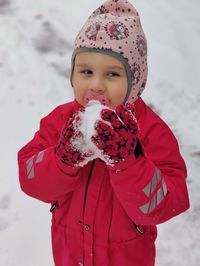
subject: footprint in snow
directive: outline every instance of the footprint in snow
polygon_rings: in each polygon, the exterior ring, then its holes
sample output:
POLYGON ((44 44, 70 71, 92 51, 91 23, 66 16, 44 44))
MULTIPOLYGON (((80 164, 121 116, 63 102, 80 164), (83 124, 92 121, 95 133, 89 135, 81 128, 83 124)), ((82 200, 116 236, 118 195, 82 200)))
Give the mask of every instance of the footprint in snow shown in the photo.
POLYGON ((0 0, 0 15, 3 14, 7 13, 9 10, 11 2, 10 0, 0 0))
POLYGON ((10 196, 8 195, 6 195, 0 199, 0 211, 3 211, 8 209, 10 205, 11 201, 10 196))
POLYGON ((67 50, 71 49, 71 44, 66 41, 66 40, 59 36, 55 29, 53 27, 50 22, 47 21, 42 23, 42 27, 41 31, 38 36, 33 39, 34 46, 38 52, 43 53, 41 54, 55 53, 61 55, 65 54, 67 50))
POLYGON ((0 232, 5 230, 11 226, 16 220, 16 219, 15 215, 11 212, 9 210, 11 203, 11 199, 9 195, 4 195, 0 200, 0 232))

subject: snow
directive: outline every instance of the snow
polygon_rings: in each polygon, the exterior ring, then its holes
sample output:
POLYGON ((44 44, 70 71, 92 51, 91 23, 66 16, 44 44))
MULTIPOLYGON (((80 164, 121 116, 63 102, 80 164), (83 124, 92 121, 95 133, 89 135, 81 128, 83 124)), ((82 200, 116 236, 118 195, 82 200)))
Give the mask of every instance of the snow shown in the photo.
MULTIPOLYGON (((75 147, 84 154, 88 155, 81 164, 80 162, 78 165, 82 167, 90 161, 97 158, 100 158, 108 164, 112 165, 112 161, 107 158, 103 154, 92 141, 91 137, 96 135, 95 125, 98 120, 102 120, 101 116, 101 112, 104 108, 105 110, 105 105, 101 104, 100 101, 94 100, 90 100, 87 104, 85 109, 83 112, 82 110, 76 115, 76 119, 74 121, 74 126, 76 134, 76 138, 72 142, 75 147), (78 117, 78 122, 77 120, 78 117)), ((106 109, 110 109, 107 106, 106 109)))
MULTIPOLYGON (((1 79, 0 108, 1 135, 0 142, 0 167, 1 171, 0 188, 0 264, 8 266, 53 266, 50 237, 50 228, 51 218, 48 205, 31 198, 22 193, 19 186, 16 153, 23 145, 31 139, 39 124, 39 120, 56 106, 72 99, 73 95, 69 80, 70 66, 70 57, 74 39, 85 19, 103 1, 97 0, 88 1, 87 8, 85 1, 21 0, 0 0, 0 75, 1 79)), ((199 87, 200 81, 199 68, 200 18, 199 14, 200 4, 199 0, 167 0, 157 0, 151 1, 135 0, 132 1, 140 13, 143 26, 147 36, 149 51, 149 79, 143 97, 171 127, 180 143, 180 148, 188 168, 188 187, 190 195, 191 207, 189 211, 159 226, 159 236, 157 242, 157 253, 156 266, 200 265, 199 247, 200 243, 200 180, 198 176, 200 169, 200 92, 199 87)))

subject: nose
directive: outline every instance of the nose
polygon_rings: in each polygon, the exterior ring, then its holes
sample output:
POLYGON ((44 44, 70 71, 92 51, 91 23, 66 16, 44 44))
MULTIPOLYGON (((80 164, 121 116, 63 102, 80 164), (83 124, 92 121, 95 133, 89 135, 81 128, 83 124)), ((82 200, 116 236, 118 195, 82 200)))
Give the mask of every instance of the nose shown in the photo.
POLYGON ((105 84, 102 78, 103 77, 98 76, 94 76, 90 81, 89 85, 89 89, 92 93, 97 94, 101 94, 105 92, 106 88, 105 84))

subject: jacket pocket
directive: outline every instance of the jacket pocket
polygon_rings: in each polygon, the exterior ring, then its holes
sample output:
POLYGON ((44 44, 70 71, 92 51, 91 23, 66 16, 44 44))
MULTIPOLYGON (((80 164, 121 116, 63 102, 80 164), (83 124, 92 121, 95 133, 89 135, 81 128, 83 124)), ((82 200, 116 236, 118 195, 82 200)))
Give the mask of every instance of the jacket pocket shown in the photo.
POLYGON ((52 213, 58 206, 58 202, 57 201, 55 202, 51 205, 50 212, 52 213))
POLYGON ((53 203, 50 209, 50 211, 52 214, 52 218, 55 224, 58 225, 66 226, 67 224, 67 218, 71 202, 71 194, 72 193, 68 194, 64 197, 60 199, 53 203))
POLYGON ((111 224, 109 235, 110 243, 113 244, 120 244, 133 240, 137 238, 143 237, 145 236, 148 229, 147 226, 144 226, 138 225, 135 223, 130 219, 126 217, 126 219, 119 221, 112 221, 112 226, 111 224))
POLYGON ((144 228, 141 227, 143 226, 140 226, 137 224, 133 222, 133 225, 136 231, 141 235, 145 234, 144 233, 144 228))

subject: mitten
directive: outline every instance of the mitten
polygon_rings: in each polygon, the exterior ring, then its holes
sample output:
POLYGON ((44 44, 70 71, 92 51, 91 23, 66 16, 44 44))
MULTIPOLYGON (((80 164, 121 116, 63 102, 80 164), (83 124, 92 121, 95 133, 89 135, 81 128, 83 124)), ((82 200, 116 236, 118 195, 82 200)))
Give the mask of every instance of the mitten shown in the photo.
POLYGON ((134 110, 132 104, 127 104, 125 105, 119 105, 116 109, 116 111, 114 111, 107 109, 102 110, 101 114, 102 120, 98 120, 95 127, 96 131, 96 135, 92 136, 92 140, 98 148, 103 154, 107 163, 113 166, 123 161, 132 154, 134 155, 134 150, 136 146, 137 142, 137 138, 139 131, 136 119, 134 115, 134 110))
POLYGON ((73 143, 79 139, 79 143, 83 137, 81 133, 80 133, 78 129, 80 121, 80 118, 79 113, 75 113, 66 123, 61 133, 60 138, 58 144, 55 149, 56 155, 58 160, 62 163, 69 166, 74 167, 82 166, 83 163, 86 158, 90 156, 90 154, 83 153, 80 151, 78 149, 73 143))

